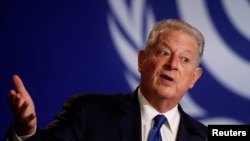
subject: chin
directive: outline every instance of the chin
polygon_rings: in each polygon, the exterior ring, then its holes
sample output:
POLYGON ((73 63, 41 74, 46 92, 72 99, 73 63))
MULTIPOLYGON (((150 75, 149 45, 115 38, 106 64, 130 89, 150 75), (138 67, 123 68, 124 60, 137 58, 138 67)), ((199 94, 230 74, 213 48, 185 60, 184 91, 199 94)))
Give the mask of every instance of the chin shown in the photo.
POLYGON ((176 97, 176 93, 171 89, 165 89, 167 88, 163 89, 157 90, 157 94, 161 97, 164 98, 171 98, 176 97))

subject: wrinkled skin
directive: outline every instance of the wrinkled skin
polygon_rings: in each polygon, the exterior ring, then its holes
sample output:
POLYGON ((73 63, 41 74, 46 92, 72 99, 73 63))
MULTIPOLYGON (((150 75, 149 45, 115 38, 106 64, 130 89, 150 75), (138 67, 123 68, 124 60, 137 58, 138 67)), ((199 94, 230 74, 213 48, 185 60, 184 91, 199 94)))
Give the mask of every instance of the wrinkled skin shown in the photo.
POLYGON ((151 104, 160 112, 165 112, 176 106, 189 89, 193 87, 201 75, 203 70, 197 66, 198 62, 198 47, 197 43, 194 38, 182 31, 172 31, 168 32, 164 31, 166 32, 162 32, 158 39, 158 42, 151 49, 147 51, 143 50, 139 52, 138 61, 138 68, 141 75, 140 90, 141 88, 142 93, 151 104))

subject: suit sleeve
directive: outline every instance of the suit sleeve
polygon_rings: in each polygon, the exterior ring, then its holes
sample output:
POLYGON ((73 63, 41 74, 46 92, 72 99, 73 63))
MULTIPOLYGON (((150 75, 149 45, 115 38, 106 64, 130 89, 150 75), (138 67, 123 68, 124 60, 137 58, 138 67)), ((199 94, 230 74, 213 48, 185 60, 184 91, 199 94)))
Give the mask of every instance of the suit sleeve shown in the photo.
MULTIPOLYGON (((45 141, 43 140, 50 141, 63 141, 76 140, 80 140, 83 133, 83 126, 84 122, 83 113, 83 104, 79 98, 78 99, 79 95, 74 95, 63 105, 63 109, 61 113, 55 117, 54 121, 48 125, 48 126, 43 129, 39 129, 39 127, 36 131, 35 134, 26 140, 24 141, 45 141)), ((14 141, 13 138, 14 133, 11 127, 10 127, 5 136, 5 140, 9 139, 9 141, 14 141)))

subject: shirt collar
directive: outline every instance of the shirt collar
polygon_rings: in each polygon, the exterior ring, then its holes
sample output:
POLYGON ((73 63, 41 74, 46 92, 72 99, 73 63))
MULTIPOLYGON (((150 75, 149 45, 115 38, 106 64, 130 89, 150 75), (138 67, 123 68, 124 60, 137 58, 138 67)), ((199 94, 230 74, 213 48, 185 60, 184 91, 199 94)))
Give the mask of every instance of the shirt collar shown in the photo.
POLYGON ((142 94, 139 87, 138 92, 138 97, 140 105, 141 111, 142 121, 146 123, 148 122, 152 122, 152 120, 155 116, 159 114, 163 114, 167 119, 168 122, 164 123, 167 125, 171 132, 176 131, 176 130, 178 127, 177 126, 180 120, 180 114, 178 110, 178 105, 177 105, 173 108, 167 112, 163 113, 159 113, 147 100, 142 94))

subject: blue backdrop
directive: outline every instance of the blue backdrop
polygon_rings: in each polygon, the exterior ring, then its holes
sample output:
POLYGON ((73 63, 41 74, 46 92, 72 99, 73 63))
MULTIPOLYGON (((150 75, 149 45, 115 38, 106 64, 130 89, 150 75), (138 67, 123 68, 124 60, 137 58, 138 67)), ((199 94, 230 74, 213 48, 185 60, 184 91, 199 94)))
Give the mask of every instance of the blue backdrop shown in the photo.
POLYGON ((144 47, 147 35, 155 21, 165 18, 180 18, 192 24, 201 30, 206 38, 205 53, 201 66, 204 70, 203 75, 194 88, 190 90, 181 103, 186 111, 205 124, 250 124, 250 118, 250 74, 250 15, 250 0, 212 0, 208 1, 198 0, 180 0, 172 1, 160 0, 156 1, 150 0, 120 0, 63 1, 11 1, 3 0, 1 4, 1 31, 0 54, 0 135, 1 139, 13 119, 8 103, 8 92, 13 86, 11 79, 13 74, 19 74, 23 80, 35 103, 39 126, 43 127, 53 120, 54 116, 60 112, 62 105, 71 95, 82 92, 99 92, 103 93, 130 92, 136 87, 139 77, 137 70, 137 52, 144 47))

